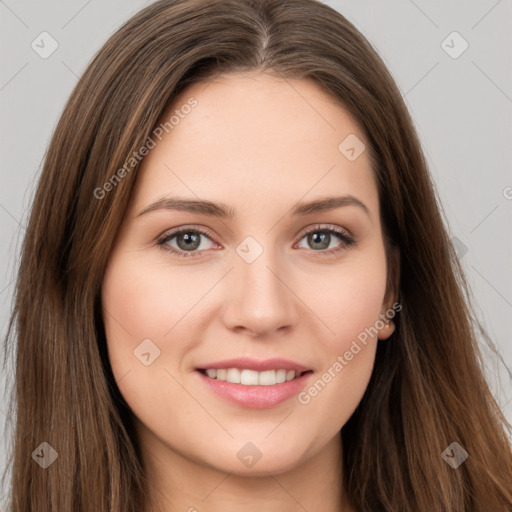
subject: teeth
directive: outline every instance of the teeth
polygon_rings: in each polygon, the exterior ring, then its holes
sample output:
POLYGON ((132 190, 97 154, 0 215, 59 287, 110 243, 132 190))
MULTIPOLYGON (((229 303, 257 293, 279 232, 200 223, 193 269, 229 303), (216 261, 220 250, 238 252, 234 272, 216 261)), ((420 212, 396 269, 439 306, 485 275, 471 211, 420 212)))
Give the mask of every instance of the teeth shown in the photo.
POLYGON ((241 383, 240 376, 241 373, 239 369, 235 368, 229 368, 228 370, 227 368, 226 380, 227 382, 236 383, 241 383))
POLYGON ((250 370, 246 369, 245 369, 240 372, 242 373, 241 374, 240 383, 246 385, 258 385, 259 381, 259 376, 257 371, 250 370))
POLYGON ((208 377, 232 383, 239 383, 243 385, 273 385, 293 380, 295 378, 301 375, 300 371, 297 373, 293 370, 277 369, 279 370, 269 370, 260 372, 248 369, 228 368, 230 369, 207 369, 206 373, 208 377))
POLYGON ((262 385, 275 385, 277 382, 276 375, 276 371, 274 370, 270 370, 268 371, 264 371, 259 373, 258 380, 257 384, 262 385))
POLYGON ((286 381, 286 377, 287 371, 283 369, 276 371, 276 379, 277 383, 282 383, 286 381))

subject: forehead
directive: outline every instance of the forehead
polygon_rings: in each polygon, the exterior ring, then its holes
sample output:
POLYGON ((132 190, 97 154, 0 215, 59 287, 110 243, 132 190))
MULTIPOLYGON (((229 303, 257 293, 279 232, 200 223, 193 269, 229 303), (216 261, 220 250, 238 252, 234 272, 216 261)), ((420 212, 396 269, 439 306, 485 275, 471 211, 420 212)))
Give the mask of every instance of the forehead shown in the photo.
POLYGON ((137 206, 143 207, 146 202, 168 193, 175 195, 204 198, 232 204, 236 210, 271 203, 291 204, 300 199, 306 200, 321 196, 336 194, 350 194, 358 197, 374 210, 378 208, 377 191, 368 151, 362 151, 366 142, 362 129, 349 113, 311 80, 299 79, 283 79, 265 74, 238 74, 219 77, 207 83, 195 83, 181 92, 161 118, 161 140, 153 137, 157 145, 144 159, 139 170, 134 195, 137 206), (360 155, 355 158, 347 158, 347 146, 353 146, 360 155))

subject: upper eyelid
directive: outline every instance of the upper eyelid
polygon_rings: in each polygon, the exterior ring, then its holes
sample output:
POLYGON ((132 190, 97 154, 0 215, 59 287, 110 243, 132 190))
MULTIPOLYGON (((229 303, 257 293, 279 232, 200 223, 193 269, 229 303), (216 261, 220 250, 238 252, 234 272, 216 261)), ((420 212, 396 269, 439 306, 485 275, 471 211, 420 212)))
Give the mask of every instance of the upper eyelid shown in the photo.
POLYGON ((204 227, 200 226, 188 225, 184 225, 186 226, 181 226, 167 230, 157 237, 157 240, 163 240, 170 239, 176 236, 181 232, 190 231, 196 231, 203 235, 210 237, 213 242, 216 237, 210 234, 210 230, 204 227))
POLYGON ((295 236, 301 236, 301 238, 310 232, 319 231, 332 231, 337 232, 338 230, 344 233, 347 237, 353 238, 351 231, 344 227, 330 224, 315 224, 299 231, 295 236))

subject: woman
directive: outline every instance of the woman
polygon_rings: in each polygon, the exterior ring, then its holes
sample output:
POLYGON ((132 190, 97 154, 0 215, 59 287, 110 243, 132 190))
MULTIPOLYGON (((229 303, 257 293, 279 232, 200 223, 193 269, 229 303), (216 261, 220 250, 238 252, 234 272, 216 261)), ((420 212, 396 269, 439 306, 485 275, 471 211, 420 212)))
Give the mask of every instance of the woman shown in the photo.
POLYGON ((82 76, 52 137, 25 238, 9 339, 17 327, 16 422, 13 454, 12 511, 49 510, 169 511, 173 510, 480 511, 512 510, 512 455, 503 417, 485 382, 464 279, 445 230, 420 144, 398 89, 375 50, 343 16, 313 0, 225 0, 213 2, 161 0, 140 11, 109 39, 82 76))

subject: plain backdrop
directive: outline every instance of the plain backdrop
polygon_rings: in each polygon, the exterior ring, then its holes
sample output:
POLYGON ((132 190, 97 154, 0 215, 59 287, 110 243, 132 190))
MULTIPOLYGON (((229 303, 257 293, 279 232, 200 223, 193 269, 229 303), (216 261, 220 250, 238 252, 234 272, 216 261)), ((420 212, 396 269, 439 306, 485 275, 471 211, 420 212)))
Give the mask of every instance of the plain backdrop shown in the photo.
MULTIPOLYGON (((346 16, 369 40, 383 58, 401 90, 417 128, 447 218, 449 230, 468 277, 482 321, 499 349, 498 358, 485 349, 489 381, 506 416, 512 422, 512 390, 510 372, 512 368, 512 279, 510 261, 512 234, 511 114, 512 110, 511 41, 512 5, 508 0, 459 2, 442 0, 408 0, 378 1, 353 0, 325 2, 346 16)), ((3 337, 10 310, 19 243, 23 237, 31 198, 48 142, 67 98, 92 56, 121 23, 150 2, 139 0, 104 0, 28 1, 0 0, 0 36, 2 52, 0 78, 1 138, 0 225, 0 311, 3 337), (58 44, 51 56, 41 57, 41 38, 46 38, 45 51, 58 44)), ((7 374, 0 369, 0 433, 0 471, 5 465, 10 432, 4 430, 7 415, 5 394, 7 374)))

